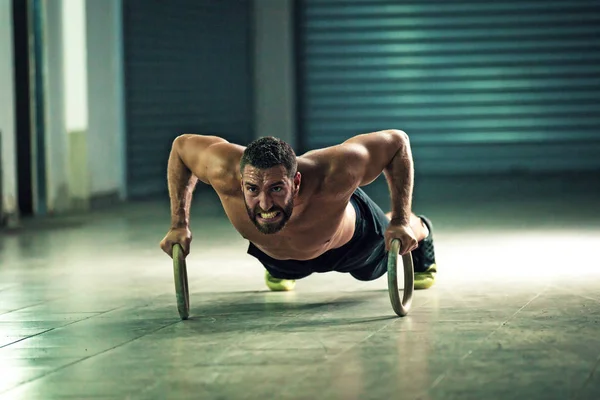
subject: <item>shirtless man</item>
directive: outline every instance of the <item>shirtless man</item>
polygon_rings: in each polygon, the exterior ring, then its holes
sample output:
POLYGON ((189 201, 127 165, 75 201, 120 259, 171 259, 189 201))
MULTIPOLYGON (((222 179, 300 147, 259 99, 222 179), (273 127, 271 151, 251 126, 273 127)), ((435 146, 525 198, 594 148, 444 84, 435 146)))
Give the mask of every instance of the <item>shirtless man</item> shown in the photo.
POLYGON ((400 254, 412 253, 415 270, 415 289, 429 288, 434 282, 436 270, 431 222, 422 216, 418 217, 411 212, 413 184, 413 159, 408 136, 403 131, 387 130, 355 136, 338 145, 311 151, 298 157, 287 143, 277 138, 265 137, 255 140, 246 147, 233 144, 219 137, 188 134, 181 135, 174 140, 168 163, 168 185, 171 202, 171 227, 159 246, 172 258, 172 245, 181 244, 185 255, 189 255, 192 236, 189 226, 190 209, 193 191, 198 180, 213 187, 221 201, 227 216, 239 233, 249 241, 248 253, 258 259, 266 269, 265 282, 271 290, 293 290, 296 281, 313 273, 333 271, 351 274, 356 279, 366 281, 377 279, 387 272, 387 253, 392 238, 400 239, 400 254), (391 212, 386 214, 359 188, 373 182, 383 172, 386 178, 391 196, 391 212))

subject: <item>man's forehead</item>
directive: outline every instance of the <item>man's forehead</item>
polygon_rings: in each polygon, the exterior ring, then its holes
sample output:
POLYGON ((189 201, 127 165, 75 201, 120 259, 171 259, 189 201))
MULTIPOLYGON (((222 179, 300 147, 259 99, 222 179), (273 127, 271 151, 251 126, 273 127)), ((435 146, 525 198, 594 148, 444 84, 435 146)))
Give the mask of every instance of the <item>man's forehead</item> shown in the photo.
POLYGON ((281 181, 287 178, 287 172, 284 166, 280 165, 265 169, 258 168, 250 165, 246 165, 243 171, 243 176, 244 180, 249 181, 257 182, 276 181, 281 181))

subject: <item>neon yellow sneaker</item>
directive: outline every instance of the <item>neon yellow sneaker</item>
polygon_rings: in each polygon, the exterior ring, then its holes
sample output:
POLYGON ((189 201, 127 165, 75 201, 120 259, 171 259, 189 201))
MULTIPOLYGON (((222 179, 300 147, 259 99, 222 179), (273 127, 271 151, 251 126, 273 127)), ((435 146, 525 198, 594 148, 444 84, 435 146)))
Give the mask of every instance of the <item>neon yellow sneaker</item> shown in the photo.
POLYGON ((265 269, 265 281, 268 288, 272 291, 290 291, 294 289, 296 282, 295 280, 281 279, 275 278, 265 269))
POLYGON ((427 289, 433 286, 437 272, 436 264, 432 264, 426 271, 422 272, 414 272, 414 289, 417 290, 427 289))
POLYGON ((435 257, 435 253, 433 239, 433 227, 431 221, 424 216, 418 215, 429 231, 428 237, 419 242, 419 247, 411 252, 413 259, 415 269, 414 276, 414 290, 428 289, 434 284, 437 272, 437 267, 435 257))

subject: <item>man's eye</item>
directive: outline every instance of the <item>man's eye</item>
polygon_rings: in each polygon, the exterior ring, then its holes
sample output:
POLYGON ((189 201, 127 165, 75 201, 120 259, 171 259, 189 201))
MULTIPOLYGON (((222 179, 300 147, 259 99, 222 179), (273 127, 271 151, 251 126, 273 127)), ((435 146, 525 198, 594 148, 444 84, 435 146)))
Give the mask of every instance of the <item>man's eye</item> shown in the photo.
POLYGON ((282 190, 282 188, 280 187, 274 187, 272 190, 275 192, 281 192, 282 190))
POLYGON ((254 187, 247 187, 247 190, 250 192, 255 192, 256 190, 256 188, 254 187))

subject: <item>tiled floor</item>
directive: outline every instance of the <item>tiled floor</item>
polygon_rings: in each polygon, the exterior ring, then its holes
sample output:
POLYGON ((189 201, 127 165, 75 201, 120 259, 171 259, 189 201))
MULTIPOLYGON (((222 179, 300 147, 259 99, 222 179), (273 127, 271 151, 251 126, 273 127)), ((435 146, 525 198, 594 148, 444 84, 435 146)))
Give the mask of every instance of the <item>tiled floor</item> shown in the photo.
MULTIPOLYGON (((213 194, 197 192, 192 213, 194 240, 188 266, 191 295, 191 319, 182 323, 177 316, 171 262, 157 247, 168 226, 168 202, 147 201, 85 215, 28 221, 20 231, 0 231, 0 399, 512 399, 600 399, 600 195, 589 193, 590 181, 493 178, 489 180, 417 181, 415 210, 429 215, 435 224, 436 247, 441 274, 435 288, 417 292, 410 316, 396 319, 390 306, 385 278, 368 284, 337 273, 312 276, 298 283, 295 293, 266 292, 259 263, 245 254, 246 245, 224 218, 213 194)), ((386 193, 380 182, 370 192, 385 207, 386 193)))

